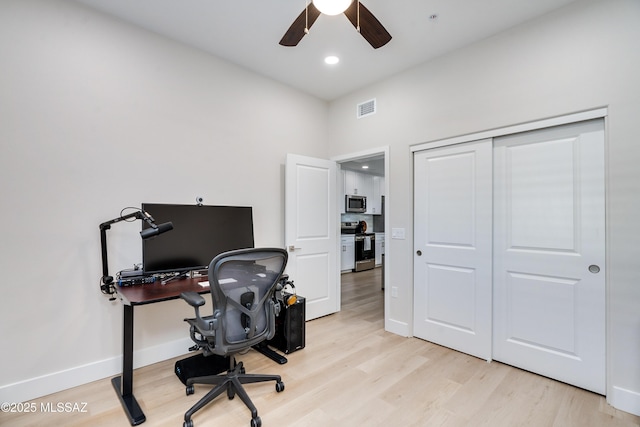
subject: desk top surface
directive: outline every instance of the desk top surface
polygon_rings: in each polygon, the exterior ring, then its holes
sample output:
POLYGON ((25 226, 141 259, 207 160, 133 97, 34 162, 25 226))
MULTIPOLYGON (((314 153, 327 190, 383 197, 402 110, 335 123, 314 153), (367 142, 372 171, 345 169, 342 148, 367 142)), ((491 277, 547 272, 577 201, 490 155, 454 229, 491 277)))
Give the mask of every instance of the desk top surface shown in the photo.
POLYGON ((200 281, 207 281, 206 277, 192 279, 190 278, 173 281, 163 285, 160 282, 122 287, 118 287, 116 291, 123 303, 127 305, 141 305, 170 300, 179 298, 182 292, 193 291, 201 294, 210 292, 210 287, 200 285, 200 281))

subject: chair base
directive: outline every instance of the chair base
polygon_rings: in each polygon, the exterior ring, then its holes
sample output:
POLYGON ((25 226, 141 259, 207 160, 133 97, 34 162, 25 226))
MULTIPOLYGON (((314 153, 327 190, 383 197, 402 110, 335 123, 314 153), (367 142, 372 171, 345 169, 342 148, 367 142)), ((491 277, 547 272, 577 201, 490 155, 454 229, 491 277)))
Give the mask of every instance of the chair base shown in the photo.
POLYGON ((225 391, 229 399, 233 399, 236 393, 249 409, 252 416, 251 427, 261 427, 261 421, 255 406, 244 389, 243 384, 247 384, 270 381, 276 381, 276 391, 281 393, 284 389, 284 384, 279 375, 250 374, 246 374, 242 361, 230 369, 226 374, 214 375, 190 378, 186 382, 186 395, 194 394, 194 384, 200 384, 215 385, 215 387, 211 390, 186 412, 184 418, 184 427, 193 427, 193 422, 191 418, 197 411, 201 409, 225 391))

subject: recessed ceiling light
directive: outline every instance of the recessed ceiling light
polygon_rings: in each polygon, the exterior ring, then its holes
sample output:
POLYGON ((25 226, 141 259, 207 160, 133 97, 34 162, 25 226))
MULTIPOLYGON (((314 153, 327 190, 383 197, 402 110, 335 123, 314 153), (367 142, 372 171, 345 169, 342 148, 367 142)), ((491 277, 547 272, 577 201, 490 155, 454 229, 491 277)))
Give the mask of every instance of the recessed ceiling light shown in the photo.
POLYGON ((364 165, 363 164, 362 169, 367 169, 370 167, 368 165, 364 165))
POLYGON ((333 65, 337 64, 339 62, 339 58, 336 56, 328 56, 326 57, 325 57, 324 61, 326 64, 333 65))

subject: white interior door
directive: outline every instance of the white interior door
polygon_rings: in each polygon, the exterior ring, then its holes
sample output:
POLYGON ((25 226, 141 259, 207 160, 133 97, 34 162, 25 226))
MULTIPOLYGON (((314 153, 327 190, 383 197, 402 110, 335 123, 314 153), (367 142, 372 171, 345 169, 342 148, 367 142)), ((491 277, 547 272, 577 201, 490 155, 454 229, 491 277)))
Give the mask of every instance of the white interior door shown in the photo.
POLYGON ((339 293, 339 278, 340 270, 338 262, 337 195, 337 165, 332 161, 288 154, 286 161, 285 184, 285 240, 289 253, 287 272, 294 281, 297 293, 306 299, 306 321, 339 311, 340 304, 339 293))
POLYGON ((492 144, 490 139, 476 142, 428 150, 414 154, 415 189, 414 220, 414 335, 419 337, 487 360, 491 359, 491 306, 492 284, 491 280, 492 232, 492 144))
POLYGON ((604 189, 604 133, 602 120, 588 122, 495 139, 494 272, 494 359, 599 393, 605 394, 605 244, 604 189))

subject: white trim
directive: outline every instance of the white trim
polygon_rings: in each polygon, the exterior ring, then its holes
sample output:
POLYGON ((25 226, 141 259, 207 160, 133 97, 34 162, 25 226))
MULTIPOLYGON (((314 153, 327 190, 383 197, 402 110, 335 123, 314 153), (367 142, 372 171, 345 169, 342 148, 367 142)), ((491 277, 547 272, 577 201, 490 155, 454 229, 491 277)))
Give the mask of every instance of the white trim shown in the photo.
POLYGON ((491 138, 523 132, 535 130, 584 121, 593 119, 606 117, 608 113, 607 107, 604 107, 596 109, 555 117, 499 128, 484 131, 435 141, 417 144, 410 147, 411 152, 420 151, 445 146, 469 142, 484 139, 491 138))
POLYGON ((386 318, 385 321, 385 330, 392 333, 405 337, 411 337, 410 328, 408 323, 395 320, 394 319, 386 318))
POLYGON ((329 159, 338 163, 346 162, 374 156, 384 154, 385 156, 385 162, 389 155, 389 146, 380 147, 369 149, 354 153, 340 155, 332 157, 329 159))
MULTIPOLYGON (((122 355, 115 357, 32 378, 0 387, 0 402, 23 402, 68 389, 94 381, 122 374, 122 355)), ((187 349, 193 344, 189 337, 182 339, 139 350, 134 353, 134 368, 145 366, 185 354, 187 349)))
POLYGON ((615 385, 611 390, 607 397, 608 403, 617 409, 636 415, 640 416, 640 393, 630 390, 624 389, 615 385))

